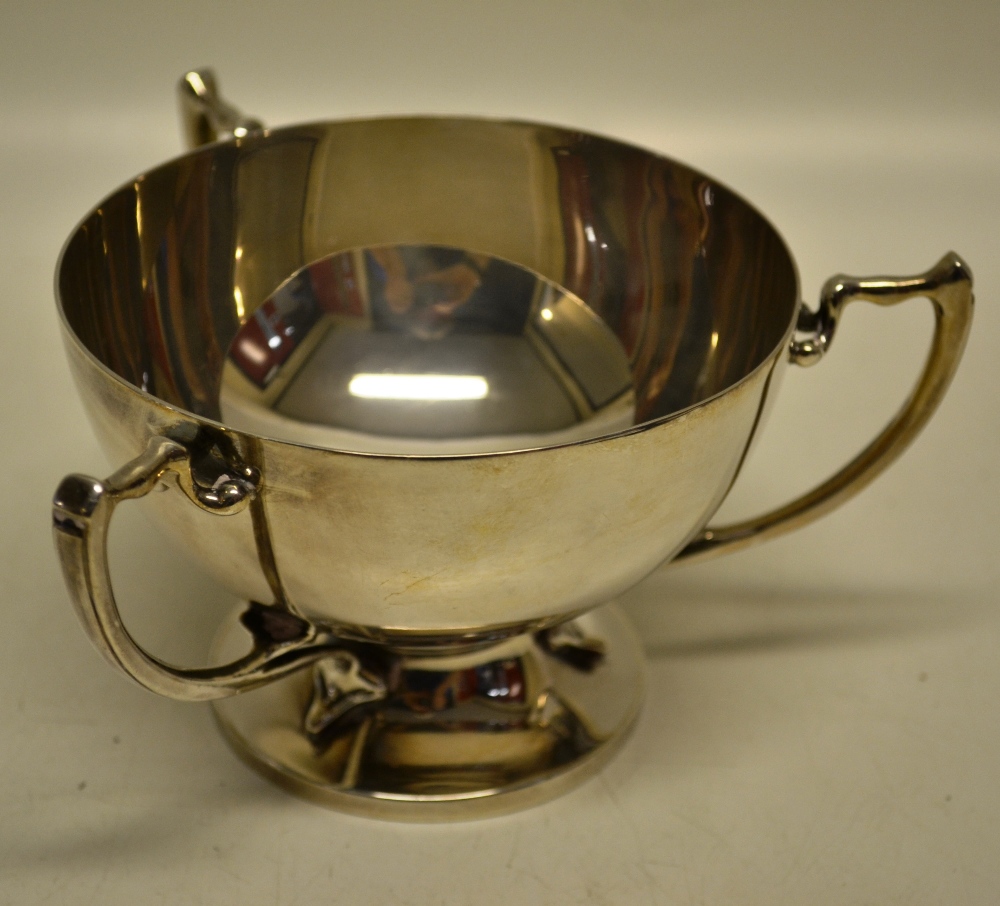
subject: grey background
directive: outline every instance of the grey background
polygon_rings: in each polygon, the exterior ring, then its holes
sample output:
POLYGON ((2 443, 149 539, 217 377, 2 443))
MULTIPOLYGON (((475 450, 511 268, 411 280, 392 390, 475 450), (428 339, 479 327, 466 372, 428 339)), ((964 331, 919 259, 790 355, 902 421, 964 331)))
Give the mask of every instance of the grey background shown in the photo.
MULTIPOLYGON (((548 2, 530 3, 7 3, 0 13, 0 270, 4 274, 0 453, 6 472, 0 669, 0 903, 377 903, 992 903, 1000 880, 993 839, 1000 815, 998 787, 998 512, 997 209, 1000 198, 1000 7, 990 2, 548 2), (862 496, 814 527, 724 561, 657 573, 626 597, 651 657, 649 701, 628 748, 598 778, 555 803, 508 818, 457 826, 407 827, 347 818, 284 796, 239 764, 215 732, 208 709, 155 699, 116 676, 91 650, 68 606, 48 537, 47 501, 62 473, 108 471, 78 405, 60 349, 50 281, 59 246, 76 221, 112 187, 180 150, 172 85, 185 68, 215 65, 227 96, 270 123, 390 113, 466 113, 549 120, 613 135, 687 161, 734 186, 772 218, 797 257, 808 302, 831 273, 917 272, 954 246, 973 266, 979 304, 967 358, 938 416, 905 457, 862 496)), ((898 310, 850 309, 831 355, 817 369, 789 371, 767 431, 723 515, 749 514, 804 489, 840 465, 884 423, 911 385, 930 334, 929 306, 915 303, 898 310)), ((232 601, 124 507, 112 534, 112 564, 126 616, 142 642, 168 657, 195 663, 232 601)))

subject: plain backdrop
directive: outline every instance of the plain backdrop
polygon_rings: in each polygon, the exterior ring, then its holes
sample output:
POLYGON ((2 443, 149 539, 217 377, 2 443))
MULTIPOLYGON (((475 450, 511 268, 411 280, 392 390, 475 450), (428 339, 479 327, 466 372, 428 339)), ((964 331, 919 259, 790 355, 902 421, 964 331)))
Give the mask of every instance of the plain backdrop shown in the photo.
MULTIPOLYGON (((991 2, 561 1, 6 3, 0 9, 0 267, 4 281, 0 453, 6 477, 0 553, 0 903, 782 903, 994 903, 1000 883, 994 836, 1000 817, 997 723, 1000 559, 998 234, 1000 223, 1000 5, 991 2), (208 709, 156 699, 119 678, 91 650, 68 605, 48 536, 48 498, 63 473, 109 471, 82 415, 63 360, 50 283, 59 248, 77 220, 115 186, 180 151, 173 86, 185 69, 214 65, 226 96, 269 123, 406 113, 472 114, 552 121, 622 138, 691 163, 736 188, 775 222, 798 260, 804 298, 811 303, 829 274, 917 273, 951 247, 966 257, 976 277, 978 308, 967 355, 940 413, 901 461, 861 496, 819 524, 719 562, 658 572, 625 598, 651 657, 648 702, 626 751, 601 776, 554 803, 508 818, 454 826, 411 827, 347 818, 286 797, 238 763, 215 732, 208 709)), ((853 455, 899 406, 921 364, 932 324, 929 305, 915 302, 889 311, 853 305, 821 367, 788 372, 769 425, 721 517, 748 515, 806 489, 853 455)), ((233 600, 158 538, 155 528, 124 509, 113 530, 112 561, 124 611, 140 639, 165 655, 196 663, 233 600)))

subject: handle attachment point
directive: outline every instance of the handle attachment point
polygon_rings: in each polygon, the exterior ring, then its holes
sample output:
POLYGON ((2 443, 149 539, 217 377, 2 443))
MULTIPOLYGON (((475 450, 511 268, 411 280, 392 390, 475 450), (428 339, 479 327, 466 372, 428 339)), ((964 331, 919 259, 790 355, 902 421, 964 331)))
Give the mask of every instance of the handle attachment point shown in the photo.
POLYGON ((221 516, 242 512, 261 491, 261 472, 241 460, 230 437, 221 433, 192 427, 179 430, 178 439, 158 435, 149 440, 146 450, 103 482, 85 475, 69 475, 59 484, 53 500, 53 531, 66 583, 78 614, 93 643, 111 664, 151 691, 181 700, 194 701, 222 698, 276 679, 328 654, 337 641, 331 633, 298 615, 280 598, 272 606, 253 602, 241 618, 252 638, 251 652, 229 664, 215 668, 179 668, 162 662, 142 649, 125 629, 113 594, 107 559, 107 535, 113 510, 121 501, 145 496, 166 478, 172 478, 189 499, 201 509, 221 516))
POLYGON ((206 67, 187 72, 178 83, 178 95, 182 127, 186 148, 193 149, 212 142, 244 137, 252 133, 263 131, 265 127, 258 119, 244 115, 239 109, 222 98, 214 70, 206 67))
POLYGON ((802 307, 788 353, 791 361, 802 366, 812 366, 828 352, 845 306, 854 301, 866 301, 885 306, 894 305, 915 297, 927 297, 934 307, 935 326, 929 354, 916 386, 896 416, 864 450, 837 473, 804 496, 761 516, 732 525, 704 528, 671 562, 707 559, 721 553, 733 551, 785 533, 817 519, 854 496, 886 469, 919 433, 939 405, 961 359, 973 315, 972 273, 961 257, 951 251, 929 270, 916 276, 858 278, 838 274, 825 282, 817 311, 802 307))

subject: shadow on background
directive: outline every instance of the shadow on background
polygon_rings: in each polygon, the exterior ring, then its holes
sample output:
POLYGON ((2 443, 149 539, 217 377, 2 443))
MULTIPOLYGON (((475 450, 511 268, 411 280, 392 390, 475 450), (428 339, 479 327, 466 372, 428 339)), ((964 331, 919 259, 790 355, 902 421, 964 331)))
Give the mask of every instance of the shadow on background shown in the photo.
POLYGON ((760 653, 776 650, 868 644, 879 640, 945 631, 980 619, 982 607, 959 594, 936 591, 840 589, 828 590, 698 584, 677 576, 661 572, 624 595, 620 602, 640 635, 650 660, 760 653))

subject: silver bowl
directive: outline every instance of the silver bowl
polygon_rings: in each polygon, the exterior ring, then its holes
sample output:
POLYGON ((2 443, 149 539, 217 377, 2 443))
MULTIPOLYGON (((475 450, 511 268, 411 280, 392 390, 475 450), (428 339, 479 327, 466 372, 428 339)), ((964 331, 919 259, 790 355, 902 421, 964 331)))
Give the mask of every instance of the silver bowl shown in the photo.
POLYGON ((194 150, 131 181, 96 206, 72 234, 59 262, 57 288, 68 359, 96 435, 118 470, 104 482, 76 474, 62 481, 54 501, 55 538, 71 596, 92 639, 112 664, 154 692, 186 700, 214 700, 223 730, 249 762, 296 791, 347 810, 404 818, 468 817, 538 802, 593 772, 621 741, 636 716, 642 689, 642 651, 610 601, 662 564, 736 549, 804 524, 856 493, 892 461, 932 414, 959 361, 972 315, 971 276, 955 253, 917 277, 828 280, 816 311, 801 306, 794 261, 773 226, 741 197, 694 169, 626 144, 557 126, 460 118, 387 118, 266 129, 220 99, 209 71, 189 73, 180 84, 185 126, 194 150), (892 305, 918 295, 932 301, 937 323, 926 368, 898 416, 858 457, 813 492, 739 526, 709 527, 756 437, 786 364, 812 365, 826 352, 845 304, 856 299, 892 305), (116 504, 140 496, 158 524, 249 604, 219 631, 215 666, 188 670, 165 664, 132 641, 116 609, 106 559, 106 532, 116 504))

